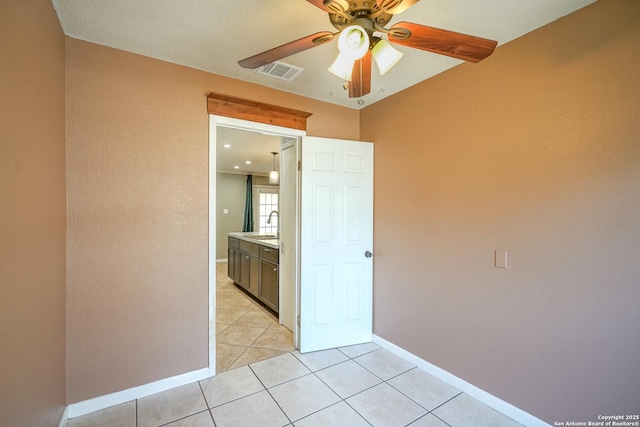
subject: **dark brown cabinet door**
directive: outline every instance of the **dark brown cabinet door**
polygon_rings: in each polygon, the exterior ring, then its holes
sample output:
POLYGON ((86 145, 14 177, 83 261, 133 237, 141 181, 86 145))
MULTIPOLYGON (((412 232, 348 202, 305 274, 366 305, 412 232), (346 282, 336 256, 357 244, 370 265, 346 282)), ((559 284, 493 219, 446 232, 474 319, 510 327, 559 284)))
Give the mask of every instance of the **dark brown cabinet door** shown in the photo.
POLYGON ((240 279, 240 269, 241 267, 240 262, 242 255, 242 253, 238 250, 235 251, 234 266, 234 277, 235 277, 234 281, 237 283, 240 279))
POLYGON ((248 290, 250 283, 250 269, 251 265, 250 261, 251 259, 250 255, 244 253, 240 253, 240 259, 239 280, 236 282, 244 288, 248 290))
POLYGON ((228 250, 228 277, 234 281, 235 283, 236 279, 235 268, 236 268, 235 263, 236 252, 234 249, 230 248, 228 250))
POLYGON ((252 294, 258 298, 259 284, 259 273, 260 263, 259 258, 254 256, 250 256, 249 263, 250 264, 249 269, 250 269, 249 274, 249 281, 247 290, 252 294))
POLYGON ((275 311, 277 312, 279 308, 279 302, 278 298, 279 294, 278 269, 278 265, 264 260, 260 260, 260 283, 259 296, 260 300, 275 311))

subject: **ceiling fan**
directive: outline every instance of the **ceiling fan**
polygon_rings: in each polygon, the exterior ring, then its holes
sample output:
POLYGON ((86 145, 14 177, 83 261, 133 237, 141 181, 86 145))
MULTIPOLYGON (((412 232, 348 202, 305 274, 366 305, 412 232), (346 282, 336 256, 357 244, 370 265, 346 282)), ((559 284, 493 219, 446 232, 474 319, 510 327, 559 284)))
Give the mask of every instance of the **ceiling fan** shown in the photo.
POLYGON ((344 79, 350 98, 360 97, 370 93, 372 56, 383 74, 402 58, 402 53, 393 48, 387 41, 373 34, 378 33, 386 34, 389 42, 400 45, 440 54, 471 62, 478 62, 492 54, 497 44, 496 41, 408 22, 399 22, 389 28, 385 28, 394 15, 403 12, 420 0, 306 0, 310 3, 327 12, 331 23, 338 31, 334 33, 326 31, 316 33, 255 55, 239 61, 239 65, 245 68, 255 69, 270 63, 331 41, 338 35, 339 55, 329 71, 344 79))

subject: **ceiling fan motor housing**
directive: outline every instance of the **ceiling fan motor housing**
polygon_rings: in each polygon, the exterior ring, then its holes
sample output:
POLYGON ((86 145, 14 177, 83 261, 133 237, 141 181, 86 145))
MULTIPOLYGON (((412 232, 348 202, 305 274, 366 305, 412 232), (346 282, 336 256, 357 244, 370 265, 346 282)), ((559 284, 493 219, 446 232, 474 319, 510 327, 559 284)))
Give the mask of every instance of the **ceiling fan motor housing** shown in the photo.
MULTIPOLYGON (((341 30, 350 25, 359 25, 366 29, 368 32, 373 33, 374 29, 374 23, 382 28, 385 25, 392 19, 393 15, 386 13, 380 12, 376 0, 353 0, 348 1, 348 8, 345 10, 346 14, 334 13, 329 13, 329 18, 331 23, 336 29, 341 30)), ((333 4, 335 8, 344 9, 341 3, 347 3, 346 1, 327 0, 325 4, 333 4)))

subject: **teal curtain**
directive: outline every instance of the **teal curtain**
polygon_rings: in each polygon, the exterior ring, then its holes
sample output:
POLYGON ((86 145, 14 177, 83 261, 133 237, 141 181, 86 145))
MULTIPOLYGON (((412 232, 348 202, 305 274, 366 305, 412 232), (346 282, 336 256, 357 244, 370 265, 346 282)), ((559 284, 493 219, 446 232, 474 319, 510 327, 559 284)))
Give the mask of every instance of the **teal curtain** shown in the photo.
POLYGON ((253 209, 252 183, 252 175, 247 175, 246 187, 245 206, 244 215, 243 232, 254 232, 253 209))

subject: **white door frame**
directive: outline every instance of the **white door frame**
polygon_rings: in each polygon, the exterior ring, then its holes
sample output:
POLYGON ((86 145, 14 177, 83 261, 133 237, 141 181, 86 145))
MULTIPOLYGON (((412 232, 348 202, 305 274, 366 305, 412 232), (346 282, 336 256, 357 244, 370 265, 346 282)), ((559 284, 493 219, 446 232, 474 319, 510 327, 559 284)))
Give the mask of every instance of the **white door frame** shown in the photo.
MULTIPOLYGON (((209 187, 208 196, 209 214, 208 218, 209 266, 208 286, 209 316, 209 375, 213 377, 216 373, 216 331, 215 327, 216 309, 216 192, 216 179, 217 169, 216 165, 217 127, 228 127, 250 131, 265 132, 301 139, 307 132, 299 130, 255 122, 214 115, 209 115, 209 187)), ((297 326, 293 336, 297 340, 297 326)))

